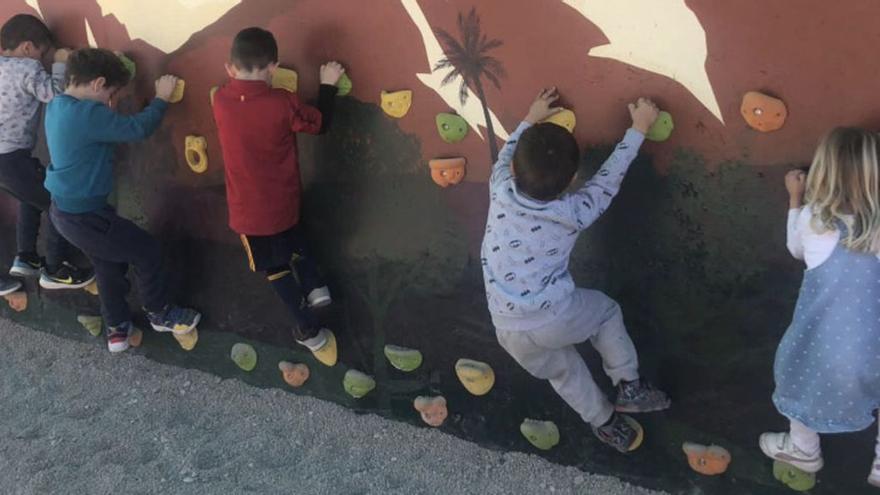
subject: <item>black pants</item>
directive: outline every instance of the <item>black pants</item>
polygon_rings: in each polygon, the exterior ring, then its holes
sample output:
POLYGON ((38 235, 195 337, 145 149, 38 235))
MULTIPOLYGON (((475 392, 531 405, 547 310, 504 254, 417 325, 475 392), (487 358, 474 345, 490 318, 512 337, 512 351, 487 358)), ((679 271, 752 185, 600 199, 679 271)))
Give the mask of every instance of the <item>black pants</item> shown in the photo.
POLYGON ((140 295, 145 308, 152 312, 162 311, 167 303, 167 278, 158 241, 145 231, 130 221, 119 217, 109 206, 97 211, 80 214, 74 214, 61 211, 53 204, 50 211, 50 217, 61 234, 88 257, 94 267, 103 316, 108 326, 117 326, 132 319, 126 297, 130 287, 127 277, 129 265, 134 267, 140 295))
MULTIPOLYGON (((50 204, 50 195, 44 186, 45 170, 39 160, 31 156, 31 150, 18 150, 13 152, 0 155, 0 187, 19 200, 19 212, 16 231, 17 249, 18 253, 37 253, 37 242, 42 212, 48 212, 50 204)), ((50 220, 46 224, 46 264, 53 269, 62 263, 69 253, 69 244, 58 232, 50 220)))

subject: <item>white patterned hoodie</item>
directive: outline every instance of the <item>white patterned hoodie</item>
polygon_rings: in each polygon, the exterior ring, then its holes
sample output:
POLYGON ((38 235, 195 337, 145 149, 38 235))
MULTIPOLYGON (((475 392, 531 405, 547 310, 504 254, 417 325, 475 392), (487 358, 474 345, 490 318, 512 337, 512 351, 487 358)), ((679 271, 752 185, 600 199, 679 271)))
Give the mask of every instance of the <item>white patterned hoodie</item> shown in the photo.
POLYGON ((52 75, 47 73, 40 61, 28 58, 10 57, 0 56, 0 155, 23 149, 33 149, 36 143, 40 117, 41 104, 49 102, 56 94, 61 93, 66 67, 63 63, 52 64, 52 75))

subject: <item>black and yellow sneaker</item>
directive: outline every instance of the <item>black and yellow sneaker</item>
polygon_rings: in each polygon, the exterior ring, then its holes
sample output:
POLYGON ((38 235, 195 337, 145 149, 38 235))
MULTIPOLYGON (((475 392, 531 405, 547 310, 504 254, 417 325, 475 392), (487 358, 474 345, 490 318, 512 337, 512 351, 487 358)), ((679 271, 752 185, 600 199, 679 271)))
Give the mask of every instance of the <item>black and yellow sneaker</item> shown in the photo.
POLYGON ((35 277, 40 275, 44 260, 35 253, 19 253, 15 258, 9 272, 10 275, 18 277, 35 277))
POLYGON ((58 289, 80 289, 86 287, 95 280, 95 276, 92 270, 79 268, 67 262, 63 262, 54 273, 45 268, 41 274, 39 283, 42 288, 51 290, 58 289))

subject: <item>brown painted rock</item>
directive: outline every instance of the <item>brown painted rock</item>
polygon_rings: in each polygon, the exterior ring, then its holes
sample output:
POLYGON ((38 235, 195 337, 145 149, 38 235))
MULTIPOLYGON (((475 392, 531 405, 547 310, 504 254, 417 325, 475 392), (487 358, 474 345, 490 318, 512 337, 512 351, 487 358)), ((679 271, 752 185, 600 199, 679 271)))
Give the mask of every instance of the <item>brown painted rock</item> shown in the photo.
POLYGON ((17 312, 24 312, 27 308, 28 302, 27 293, 23 291, 17 291, 12 293, 11 293, 4 296, 7 302, 12 309, 17 312))
POLYGON ((769 132, 777 130, 783 126, 788 114, 786 106, 783 101, 756 91, 750 91, 743 96, 741 111, 743 117, 749 126, 754 129, 763 132, 769 132))
POLYGON ((307 365, 300 363, 292 363, 285 361, 281 361, 278 365, 279 369, 282 373, 283 378, 286 383, 292 387, 297 388, 302 386, 308 379, 310 375, 310 371, 307 365))
POLYGON ((445 398, 441 396, 433 397, 419 396, 414 401, 414 407, 420 414, 424 422, 429 425, 434 427, 438 427, 442 425, 448 416, 447 404, 445 398))

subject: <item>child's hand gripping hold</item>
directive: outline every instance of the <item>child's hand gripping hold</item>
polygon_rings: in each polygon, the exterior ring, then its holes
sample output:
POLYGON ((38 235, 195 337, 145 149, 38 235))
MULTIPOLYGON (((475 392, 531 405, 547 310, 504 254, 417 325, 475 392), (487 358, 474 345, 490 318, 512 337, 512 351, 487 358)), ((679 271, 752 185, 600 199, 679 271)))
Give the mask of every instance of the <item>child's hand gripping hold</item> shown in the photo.
POLYGON ((531 105, 527 114, 523 120, 526 122, 533 124, 543 121, 552 116, 564 110, 562 107, 552 107, 551 105, 556 102, 559 98, 556 87, 551 87, 540 90, 541 91, 531 105))
POLYGON ((155 81, 155 85, 156 97, 167 102, 170 100, 178 81, 178 77, 171 75, 164 75, 155 81))
POLYGON ((659 113, 659 109, 655 103, 649 99, 641 96, 635 103, 630 103, 628 107, 632 120, 632 128, 644 134, 646 134, 658 117, 659 113))
POLYGON ((345 72, 344 66, 335 61, 331 61, 321 66, 319 74, 320 78, 320 84, 324 84, 333 86, 337 85, 340 78, 345 72))

